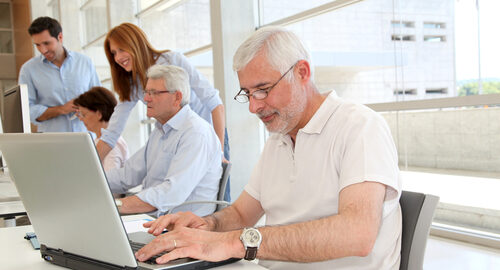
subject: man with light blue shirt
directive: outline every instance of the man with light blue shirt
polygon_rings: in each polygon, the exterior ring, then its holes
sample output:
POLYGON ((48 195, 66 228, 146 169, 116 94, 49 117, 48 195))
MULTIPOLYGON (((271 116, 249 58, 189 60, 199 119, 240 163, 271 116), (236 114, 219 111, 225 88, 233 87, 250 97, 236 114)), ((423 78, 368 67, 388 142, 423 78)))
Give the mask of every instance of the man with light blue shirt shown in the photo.
MULTIPOLYGON (((154 65, 147 72, 148 79, 144 93, 144 100, 147 105, 147 116, 156 119, 155 127, 146 145, 127 160, 123 168, 114 169, 106 172, 109 184, 113 193, 123 193, 133 187, 142 184, 144 189, 135 195, 126 197, 119 200, 118 204, 120 212, 124 214, 154 212, 158 216, 187 201, 210 200, 215 200, 218 192, 219 182, 222 173, 220 147, 220 141, 209 123, 193 112, 189 105, 190 95, 190 89, 188 75, 181 67, 171 66, 154 65)), ((192 211, 200 215, 206 215, 212 213, 215 209, 215 205, 209 204, 196 204, 178 207, 173 211, 192 211)))
POLYGON ((27 84, 29 93, 30 116, 31 122, 38 126, 38 131, 45 132, 72 132, 87 131, 83 123, 73 115, 77 108, 73 104, 73 99, 95 86, 101 86, 95 68, 90 59, 82 54, 70 51, 63 47, 63 40, 62 29, 58 21, 49 17, 40 17, 33 21, 28 30, 36 47, 41 54, 24 63, 20 71, 19 84, 27 84))

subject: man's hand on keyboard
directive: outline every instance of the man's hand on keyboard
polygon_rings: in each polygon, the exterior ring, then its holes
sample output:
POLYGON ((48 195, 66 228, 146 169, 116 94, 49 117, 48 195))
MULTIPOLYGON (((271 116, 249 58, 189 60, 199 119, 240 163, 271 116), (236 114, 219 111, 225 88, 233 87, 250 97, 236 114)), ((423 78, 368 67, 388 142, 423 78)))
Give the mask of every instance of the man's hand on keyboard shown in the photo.
POLYGON ((160 235, 165 229, 172 231, 177 228, 184 227, 195 228, 203 230, 209 230, 206 220, 196 215, 191 212, 180 212, 174 214, 166 215, 162 216, 157 219, 143 224, 144 227, 149 228, 148 233, 152 234, 156 236, 160 235))
POLYGON ((241 230, 226 232, 212 232, 204 230, 185 227, 178 227, 173 230, 159 236, 138 251, 135 255, 139 261, 145 261, 157 254, 164 252, 169 252, 156 259, 157 264, 163 264, 169 261, 181 258, 191 258, 209 261, 220 261, 231 258, 239 258, 243 257, 245 250, 239 238, 241 230))

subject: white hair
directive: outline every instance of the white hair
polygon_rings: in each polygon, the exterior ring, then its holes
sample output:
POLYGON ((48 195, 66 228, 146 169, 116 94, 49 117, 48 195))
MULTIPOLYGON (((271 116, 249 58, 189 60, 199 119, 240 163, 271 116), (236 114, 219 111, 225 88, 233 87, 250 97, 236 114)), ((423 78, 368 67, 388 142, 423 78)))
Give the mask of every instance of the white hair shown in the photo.
POLYGON ((190 92, 189 77, 186 71, 182 68, 176 66, 170 65, 153 65, 148 69, 147 74, 147 78, 154 79, 163 79, 165 86, 166 90, 171 91, 179 91, 182 93, 182 97, 181 106, 187 105, 190 101, 190 92))
MULTIPOLYGON (((282 27, 272 26, 268 26, 259 29, 248 38, 237 50, 233 58, 233 69, 237 72, 241 70, 258 55, 262 53, 264 54, 270 65, 275 70, 280 71, 281 74, 285 73, 293 64, 300 60, 305 60, 310 64, 311 72, 311 80, 313 76, 313 66, 311 60, 310 54, 297 35, 290 31, 282 27)), ((293 81, 293 76, 288 74, 286 79, 290 82, 293 81)))

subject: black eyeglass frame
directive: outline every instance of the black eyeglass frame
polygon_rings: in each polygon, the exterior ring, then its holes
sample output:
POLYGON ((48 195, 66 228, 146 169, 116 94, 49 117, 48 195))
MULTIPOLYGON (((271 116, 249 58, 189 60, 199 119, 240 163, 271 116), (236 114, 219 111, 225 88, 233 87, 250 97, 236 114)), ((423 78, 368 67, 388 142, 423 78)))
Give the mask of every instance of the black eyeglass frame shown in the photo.
POLYGON ((250 98, 251 97, 252 97, 257 100, 262 100, 266 98, 271 90, 297 65, 299 61, 297 61, 272 85, 271 86, 264 89, 260 89, 256 90, 252 93, 242 93, 247 89, 240 89, 236 96, 235 94, 234 100, 235 100, 240 103, 245 103, 249 102, 250 98), (261 97, 256 97, 261 94, 261 97))

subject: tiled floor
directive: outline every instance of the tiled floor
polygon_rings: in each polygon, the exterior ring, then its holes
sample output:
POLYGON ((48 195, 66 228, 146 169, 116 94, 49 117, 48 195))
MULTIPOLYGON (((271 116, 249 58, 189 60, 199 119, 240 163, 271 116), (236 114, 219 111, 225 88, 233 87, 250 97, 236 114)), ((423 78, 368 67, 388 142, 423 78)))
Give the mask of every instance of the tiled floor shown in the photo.
POLYGON ((465 243, 431 236, 428 241, 424 261, 424 270, 441 270, 445 269, 462 270, 496 270, 500 269, 500 250, 491 249, 465 243))

